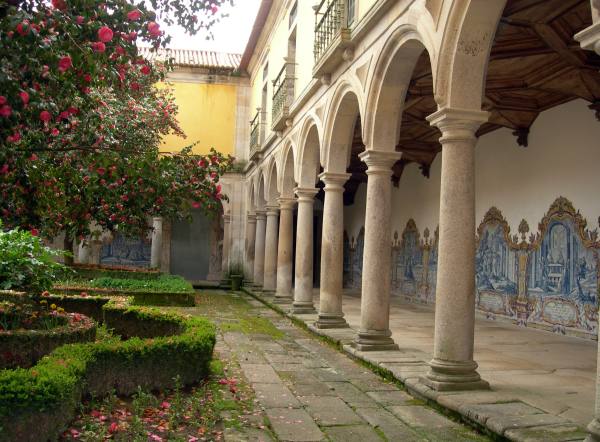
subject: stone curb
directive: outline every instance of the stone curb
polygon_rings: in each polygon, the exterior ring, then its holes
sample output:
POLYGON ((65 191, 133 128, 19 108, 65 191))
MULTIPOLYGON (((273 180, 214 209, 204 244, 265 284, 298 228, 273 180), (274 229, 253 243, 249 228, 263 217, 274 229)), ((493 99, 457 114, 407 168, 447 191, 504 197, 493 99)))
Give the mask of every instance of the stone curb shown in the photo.
POLYGON ((365 363, 376 373, 392 379, 404 386, 409 394, 418 399, 424 400, 430 405, 447 415, 457 417, 469 425, 491 435, 497 440, 507 440, 517 442, 560 442, 583 441, 587 435, 584 429, 562 417, 551 414, 523 402, 516 396, 494 391, 450 392, 440 392, 433 390, 419 382, 419 376, 425 373, 427 363, 412 357, 403 357, 401 351, 385 352, 386 357, 381 356, 382 352, 360 352, 350 345, 356 331, 351 328, 341 329, 317 329, 311 322, 316 315, 298 315, 287 312, 285 304, 273 304, 268 297, 243 287, 242 291, 310 332, 327 340, 349 356, 365 363))

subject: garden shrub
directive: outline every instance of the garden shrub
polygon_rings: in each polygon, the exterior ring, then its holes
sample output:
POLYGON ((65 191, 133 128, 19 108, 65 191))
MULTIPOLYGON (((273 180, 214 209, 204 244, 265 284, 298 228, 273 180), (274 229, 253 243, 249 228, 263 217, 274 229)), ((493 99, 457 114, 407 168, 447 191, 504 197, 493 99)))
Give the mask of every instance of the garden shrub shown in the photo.
POLYGON ((56 251, 44 245, 40 238, 17 228, 12 230, 4 231, 0 222, 0 290, 18 290, 34 292, 38 292, 49 289, 55 282, 66 274, 68 270, 65 266, 55 261, 56 257, 61 255, 65 252, 56 251))
POLYGON ((75 264, 70 267, 73 271, 72 278, 78 280, 89 280, 102 277, 133 279, 142 279, 147 280, 159 278, 162 274, 156 270, 145 269, 120 266, 94 265, 86 264, 75 264))
POLYGON ((76 295, 84 291, 89 294, 102 296, 121 295, 130 295, 134 297, 134 304, 139 305, 170 306, 195 306, 195 293, 191 284, 181 277, 173 275, 160 275, 159 277, 147 280, 104 277, 87 281, 79 280, 74 280, 63 281, 55 287, 55 292, 76 295))
POLYGON ((90 318, 79 313, 67 313, 53 304, 54 308, 49 311, 33 309, 32 305, 24 304, 16 304, 5 301, 0 303, 0 369, 20 367, 25 368, 34 365, 40 358, 64 344, 94 341, 96 336, 96 325, 90 318))
POLYGON ((202 380, 208 373, 215 341, 215 327, 204 319, 183 316, 142 307, 132 307, 129 300, 122 302, 111 300, 105 307, 108 326, 116 329, 145 331, 147 323, 165 323, 178 330, 178 334, 143 339, 135 337, 122 341, 112 337, 93 343, 63 345, 42 359, 31 369, 0 370, 0 441, 38 441, 56 438, 72 419, 83 395, 105 395, 114 388, 117 394, 130 395, 139 387, 146 389, 161 389, 174 387, 177 375, 182 384, 191 384, 202 380))

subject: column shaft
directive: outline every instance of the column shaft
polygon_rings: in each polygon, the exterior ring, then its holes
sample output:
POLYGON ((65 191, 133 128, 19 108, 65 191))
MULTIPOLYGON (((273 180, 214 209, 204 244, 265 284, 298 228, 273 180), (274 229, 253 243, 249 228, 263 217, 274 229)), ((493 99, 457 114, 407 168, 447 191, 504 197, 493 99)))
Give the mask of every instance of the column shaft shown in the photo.
POLYGON ((473 359, 475 300, 475 131, 487 118, 487 113, 448 109, 443 109, 428 117, 432 124, 438 126, 442 132, 442 161, 439 228, 439 242, 435 318, 434 353, 429 372, 422 382, 437 390, 457 390, 489 388, 488 383, 482 380, 476 370, 477 366, 473 359))
POLYGON ((321 250, 321 279, 319 317, 314 326, 321 328, 338 328, 349 327, 343 316, 342 307, 343 273, 343 193, 344 189, 343 184, 348 180, 349 174, 336 174, 325 172, 320 176, 325 185, 325 197, 323 215, 322 245, 321 250))
POLYGON ((254 263, 255 249, 256 227, 256 215, 250 213, 247 217, 246 231, 245 258, 245 278, 247 282, 252 282, 254 275, 254 263))
POLYGON ((279 198, 280 205, 279 232, 276 275, 277 281, 276 295, 275 302, 292 302, 292 296, 293 238, 293 207, 296 201, 292 198, 279 198))
POLYGON ((160 268, 162 254, 163 232, 163 221, 161 217, 154 217, 153 220, 153 226, 151 248, 151 268, 160 268))
POLYGON ((393 350, 399 348, 392 339, 389 324, 391 280, 390 269, 391 259, 391 177, 393 164, 400 158, 401 154, 397 152, 390 152, 369 150, 360 155, 361 159, 368 165, 367 193, 365 215, 365 228, 362 279, 361 312, 361 326, 353 346, 359 350, 393 350))
POLYGON ((229 274, 229 259, 230 237, 230 215, 226 214, 223 216, 224 224, 224 231, 222 251, 222 277, 225 278, 225 276, 229 274))
POLYGON ((265 240, 264 277, 263 284, 263 289, 266 291, 276 291, 277 265, 278 239, 278 206, 267 206, 266 236, 265 240))
POLYGON ((291 312, 297 314, 316 313, 313 303, 313 241, 314 197, 318 189, 303 189, 299 188, 295 191, 298 199, 297 233, 296 238, 295 277, 294 300, 291 312))
POLYGON ((265 212, 257 210, 256 215, 257 220, 256 223, 255 246, 254 265, 254 283, 259 286, 263 286, 264 276, 265 241, 266 229, 266 219, 265 212))

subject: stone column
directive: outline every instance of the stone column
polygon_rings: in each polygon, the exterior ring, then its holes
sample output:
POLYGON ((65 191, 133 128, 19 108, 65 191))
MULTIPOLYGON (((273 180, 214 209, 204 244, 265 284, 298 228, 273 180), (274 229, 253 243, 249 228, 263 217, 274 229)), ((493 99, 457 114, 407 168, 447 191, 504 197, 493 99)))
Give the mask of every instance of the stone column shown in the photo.
POLYGON ((253 280, 255 285, 262 286, 264 279, 264 269, 265 247, 266 223, 265 210, 256 210, 256 223, 255 244, 254 267, 254 276, 253 280))
POLYGON ((255 214, 247 214, 246 234, 245 264, 246 264, 245 278, 248 283, 252 283, 254 274, 254 264, 255 248, 256 226, 257 218, 255 214))
POLYGON ((224 231, 222 251, 222 278, 224 278, 228 275, 229 271, 229 260, 230 234, 230 226, 231 218, 229 214, 223 214, 224 227, 224 231))
POLYGON ((91 242, 92 242, 91 238, 87 238, 86 241, 82 241, 79 243, 78 256, 78 262, 82 264, 89 264, 90 262, 91 250, 91 242))
POLYGON ((153 225, 151 245, 151 259, 150 268, 160 268, 162 254, 163 236, 163 221, 162 217, 153 217, 153 225))
MULTIPOLYGON (((592 14, 592 19, 594 23, 589 27, 575 35, 575 39, 580 42, 583 49, 591 50, 600 55, 600 2, 597 0, 591 0, 592 14)), ((598 369, 596 383, 596 395, 594 419, 590 423, 587 428, 589 434, 585 442, 600 442, 600 341, 599 339, 598 358, 598 369)), ((600 115, 600 111, 597 111, 597 116, 600 115)))
POLYGON ((392 339, 389 324, 391 281, 391 182, 392 166, 402 155, 398 152, 393 152, 369 150, 358 155, 368 166, 367 172, 368 177, 365 216, 365 229, 362 276, 361 315, 361 325, 353 346, 360 351, 384 350, 395 350, 399 348, 392 339))
POLYGON ((296 188, 295 192, 297 196, 298 204, 297 229, 296 240, 296 256, 294 299, 291 312, 297 314, 305 314, 316 313, 313 303, 313 242, 314 198, 317 192, 316 188, 296 188))
POLYGON ((442 160, 439 226, 439 243, 435 316, 434 353, 429 372, 421 381, 430 387, 440 391, 490 388, 488 383, 482 380, 476 370, 477 366, 473 359, 475 303, 475 149, 476 142, 475 131, 488 117, 487 112, 450 109, 444 108, 429 116, 430 123, 441 130, 442 160))
POLYGON ((294 198, 279 198, 279 207, 280 211, 279 226, 276 279, 277 282, 275 302, 280 303, 287 303, 293 300, 292 295, 293 240, 293 209, 296 202, 294 198))
POLYGON ((265 244, 264 271, 263 290, 266 291, 273 292, 276 290, 277 274, 277 263, 278 241, 278 205, 267 205, 267 214, 265 244))
POLYGON ((321 256, 321 277, 319 316, 314 325, 319 328, 343 328, 349 326, 343 317, 342 306, 343 274, 343 200, 344 184, 350 175, 325 172, 320 175, 321 180, 325 183, 325 196, 323 214, 323 222, 321 256))

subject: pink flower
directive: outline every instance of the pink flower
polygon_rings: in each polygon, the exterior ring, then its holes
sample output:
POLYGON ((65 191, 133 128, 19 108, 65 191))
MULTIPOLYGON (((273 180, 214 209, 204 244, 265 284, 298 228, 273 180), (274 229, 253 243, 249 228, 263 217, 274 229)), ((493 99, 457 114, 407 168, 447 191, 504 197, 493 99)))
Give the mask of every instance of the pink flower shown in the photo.
POLYGON ((197 164, 198 164, 199 167, 204 167, 206 166, 206 162, 203 160, 199 160, 197 164))
POLYGON ((218 7, 217 5, 213 4, 211 6, 211 10, 212 14, 216 14, 217 13, 219 8, 218 7))
POLYGON ((85 74, 83 77, 84 81, 88 82, 88 83, 92 81, 92 78, 90 74, 85 74))
POLYGON ((22 22, 17 24, 16 29, 17 32, 22 36, 26 36, 30 31, 29 21, 27 20, 23 20, 22 22))
POLYGON ((99 167, 97 170, 98 175, 104 175, 104 174, 106 171, 106 169, 102 167, 99 167))
POLYGON ((35 228, 32 228, 30 231, 31 235, 36 237, 39 236, 39 230, 35 228))
POLYGON ((65 72, 72 67, 72 60, 70 56, 64 56, 59 59, 58 68, 59 72, 65 72))
POLYGON ((8 173, 9 172, 9 168, 8 164, 5 163, 0 169, 0 174, 2 174, 3 175, 8 173))
POLYGON ((60 133, 59 129, 55 128, 54 127, 51 131, 51 135, 55 137, 59 135, 60 133))
POLYGON ((171 405, 169 402, 165 401, 164 400, 161 404, 161 408, 165 409, 169 409, 171 405))
POLYGON ((142 74, 147 75, 149 75, 151 72, 151 70, 149 66, 148 65, 144 65, 140 70, 142 74))
POLYGON ((0 106, 1 106, 7 103, 7 100, 5 96, 0 95, 0 106))
POLYGON ((159 37, 161 35, 160 26, 156 22, 150 22, 149 24, 148 22, 147 28, 151 36, 157 38, 155 37, 159 37))
POLYGON ((192 203, 192 207, 196 209, 200 208, 201 204, 199 202, 195 201, 193 202, 192 203))
POLYGON ((45 110, 41 112, 39 116, 40 120, 44 122, 47 122, 51 120, 52 116, 48 111, 45 110))
POLYGON ((134 41, 137 39, 137 32, 133 31, 129 33, 129 40, 133 42, 134 41))
POLYGON ((66 4, 65 0, 52 0, 52 4, 55 9, 61 10, 65 10, 66 8, 66 4))
POLYGON ((77 24, 81 25, 82 24, 84 23, 85 18, 82 16, 77 16, 76 19, 77 24))
POLYGON ((91 45, 93 50, 96 52, 101 53, 105 52, 106 48, 105 44, 102 42, 93 42, 91 45))
POLYGON ((12 113, 12 109, 9 105, 5 104, 5 105, 0 106, 0 116, 8 118, 12 113))
POLYGON ((36 161, 38 158, 38 156, 34 153, 33 152, 29 159, 31 161, 36 161))
POLYGON ((98 37, 100 41, 105 43, 110 42, 113 38, 113 31, 107 26, 102 26, 98 31, 98 37))
POLYGON ((108 433, 114 433, 118 431, 119 430, 119 426, 116 422, 112 422, 109 427, 108 431, 110 432, 108 433))
POLYGON ((20 141, 21 139, 21 134, 18 132, 14 132, 14 134, 10 136, 7 137, 7 141, 12 143, 16 143, 20 141))
POLYGON ((20 93, 19 91, 19 95, 22 101, 25 105, 29 103, 30 99, 30 98, 29 94, 25 91, 21 91, 20 93))
POLYGON ((139 10, 135 9, 127 13, 127 18, 132 21, 136 21, 140 19, 141 17, 141 13, 139 10))

